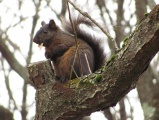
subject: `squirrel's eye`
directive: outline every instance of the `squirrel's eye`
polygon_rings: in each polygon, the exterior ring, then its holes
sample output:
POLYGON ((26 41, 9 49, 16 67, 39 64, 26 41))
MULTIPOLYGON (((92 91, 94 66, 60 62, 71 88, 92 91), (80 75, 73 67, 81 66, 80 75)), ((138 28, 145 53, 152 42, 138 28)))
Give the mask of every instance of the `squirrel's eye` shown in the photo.
POLYGON ((46 30, 44 30, 43 33, 45 34, 49 31, 46 30))

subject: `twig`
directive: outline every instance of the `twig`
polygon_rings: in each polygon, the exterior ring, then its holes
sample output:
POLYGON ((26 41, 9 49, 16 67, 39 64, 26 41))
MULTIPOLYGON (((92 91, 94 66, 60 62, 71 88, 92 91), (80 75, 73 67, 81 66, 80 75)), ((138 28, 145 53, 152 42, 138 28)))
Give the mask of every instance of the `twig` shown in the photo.
MULTIPOLYGON (((110 13, 109 11, 104 3, 102 3, 102 1, 99 1, 97 0, 97 4, 100 10, 101 18, 102 18, 102 20, 105 24, 106 25, 106 23, 104 18, 104 12, 106 12, 109 18, 110 22, 112 26, 114 31, 115 31, 115 28, 112 17, 110 16, 109 12, 110 13), (105 8, 105 11, 103 11, 103 6, 105 8), (101 2, 101 3, 100 3, 101 2)), ((108 40, 108 45, 109 45, 110 49, 111 50, 111 53, 114 53, 115 52, 115 49, 113 47, 114 47, 111 40, 108 40)), ((106 30, 109 33, 109 31, 107 27, 106 30)))
POLYGON ((87 64, 89 72, 92 73, 91 69, 90 68, 90 67, 86 53, 85 54, 84 53, 87 64))
POLYGON ((36 12, 34 16, 33 15, 33 19, 32 23, 33 23, 31 31, 31 38, 30 36, 31 40, 29 45, 29 49, 27 58, 26 63, 27 61, 27 66, 30 62, 32 57, 32 51, 33 47, 32 49, 33 43, 32 41, 34 33, 37 22, 39 18, 38 14, 40 10, 41 2, 43 0, 39 0, 39 1, 37 4, 34 0, 34 4, 36 7, 36 11, 35 9, 36 12))
MULTIPOLYGON (((80 66, 79 64, 80 68, 80 73, 82 77, 83 75, 83 74, 81 62, 78 50, 78 44, 77 39, 77 35, 74 24, 73 24, 72 20, 69 6, 68 1, 67 4, 69 16, 70 21, 74 34, 76 46, 76 51, 74 59, 72 66, 73 67, 75 63, 76 55, 77 53, 78 56, 79 62, 80 66)), ((71 71, 70 78, 71 80, 72 72, 72 68, 71 71)))
POLYGON ((72 65, 71 68, 72 66, 72 70, 77 78, 79 78, 79 77, 73 67, 72 65))
POLYGON ((75 5, 69 0, 67 1, 80 13, 84 16, 90 19, 96 26, 100 28, 100 29, 108 38, 112 43, 113 44, 113 48, 115 51, 119 50, 119 49, 116 42, 115 41, 106 30, 105 30, 94 20, 89 16, 87 12, 83 12, 75 5))

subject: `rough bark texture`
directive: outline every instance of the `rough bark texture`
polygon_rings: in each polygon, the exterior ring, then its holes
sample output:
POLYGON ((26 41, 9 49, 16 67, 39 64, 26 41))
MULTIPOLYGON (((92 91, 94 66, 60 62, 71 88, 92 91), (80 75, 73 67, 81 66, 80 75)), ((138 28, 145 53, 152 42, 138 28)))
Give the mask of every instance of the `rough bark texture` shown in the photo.
POLYGON ((55 80, 54 72, 52 67, 51 62, 52 61, 48 60, 46 61, 42 61, 35 63, 30 64, 28 67, 28 71, 30 75, 30 79, 33 83, 36 89, 37 88, 41 88, 39 87, 47 83, 52 82, 54 81, 52 80, 55 80))
POLYGON ((45 61, 40 63, 42 67, 39 67, 39 64, 33 64, 29 66, 29 72, 31 79, 35 82, 36 80, 38 86, 34 85, 37 87, 36 96, 36 115, 35 119, 38 120, 52 120, 50 119, 57 120, 79 120, 85 116, 95 111, 105 109, 116 104, 117 102, 131 90, 136 87, 136 83, 140 75, 145 71, 149 64, 152 59, 159 49, 159 5, 154 8, 155 9, 144 18, 127 40, 125 40, 125 45, 117 54, 113 55, 110 61, 108 61, 102 69, 92 74, 79 79, 70 80, 66 83, 62 83, 53 81, 54 77, 49 76, 53 76, 51 66, 50 68, 51 64, 46 65, 45 61), (41 71, 44 71, 44 74, 42 75, 41 71), (42 81, 42 85, 40 82, 37 81, 42 81), (46 72, 48 68, 49 72, 46 72), (31 72, 35 72, 34 74, 31 72))

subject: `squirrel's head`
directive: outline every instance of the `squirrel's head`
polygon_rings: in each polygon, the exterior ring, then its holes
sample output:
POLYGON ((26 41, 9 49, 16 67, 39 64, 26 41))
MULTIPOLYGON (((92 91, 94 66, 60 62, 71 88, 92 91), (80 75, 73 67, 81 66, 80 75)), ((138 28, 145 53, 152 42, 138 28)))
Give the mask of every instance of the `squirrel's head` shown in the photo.
POLYGON ((54 20, 50 20, 49 24, 46 24, 43 20, 41 23, 42 27, 38 30, 33 39, 33 43, 34 42, 40 45, 41 44, 43 44, 43 46, 47 46, 53 38, 57 34, 58 26, 56 26, 56 22, 55 24, 54 20))

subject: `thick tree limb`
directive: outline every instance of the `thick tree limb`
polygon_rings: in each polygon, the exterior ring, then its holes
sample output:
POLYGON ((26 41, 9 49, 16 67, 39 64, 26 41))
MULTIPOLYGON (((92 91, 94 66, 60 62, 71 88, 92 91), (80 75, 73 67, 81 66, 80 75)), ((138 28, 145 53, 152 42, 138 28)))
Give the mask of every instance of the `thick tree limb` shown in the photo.
POLYGON ((80 79, 71 80, 66 83, 55 82, 54 77, 49 76, 54 76, 53 72, 50 72, 51 69, 49 65, 45 65, 48 61, 34 64, 30 65, 28 68, 31 78, 34 82, 37 88, 36 97, 36 120, 43 120, 41 119, 50 120, 50 119, 57 120, 79 120, 83 117, 95 111, 105 109, 116 104, 119 100, 135 87, 138 79, 141 74, 145 71, 154 55, 158 52, 159 48, 159 5, 157 5, 152 12, 147 15, 141 22, 130 36, 130 37, 125 40, 125 46, 116 54, 112 56, 111 60, 107 62, 105 66, 100 70, 93 74, 87 76, 80 79), (49 71, 47 73, 47 66, 49 71))

